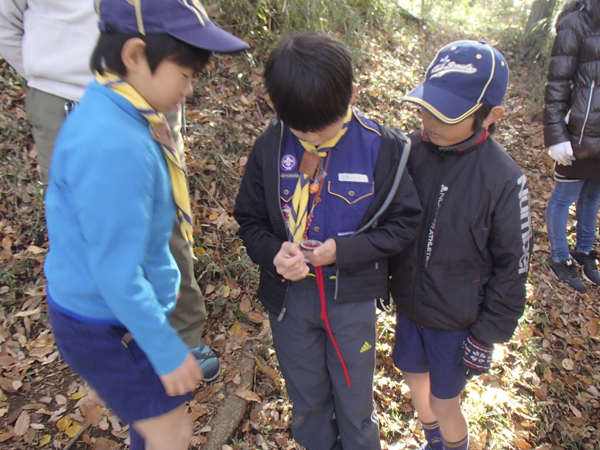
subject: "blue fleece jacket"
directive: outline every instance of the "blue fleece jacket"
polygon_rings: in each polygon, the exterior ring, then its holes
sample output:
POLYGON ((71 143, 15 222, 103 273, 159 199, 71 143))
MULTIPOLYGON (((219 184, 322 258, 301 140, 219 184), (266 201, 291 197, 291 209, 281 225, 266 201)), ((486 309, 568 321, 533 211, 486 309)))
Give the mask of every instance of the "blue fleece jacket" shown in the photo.
POLYGON ((175 304, 181 276, 167 244, 174 224, 175 208, 167 165, 160 146, 152 139, 148 122, 128 100, 93 81, 81 101, 65 121, 57 139, 51 164, 50 181, 46 196, 46 216, 50 245, 45 264, 45 271, 48 281, 48 301, 62 312, 80 321, 121 324, 126 327, 150 360, 157 374, 163 375, 171 372, 182 364, 188 353, 187 347, 167 321, 175 304))

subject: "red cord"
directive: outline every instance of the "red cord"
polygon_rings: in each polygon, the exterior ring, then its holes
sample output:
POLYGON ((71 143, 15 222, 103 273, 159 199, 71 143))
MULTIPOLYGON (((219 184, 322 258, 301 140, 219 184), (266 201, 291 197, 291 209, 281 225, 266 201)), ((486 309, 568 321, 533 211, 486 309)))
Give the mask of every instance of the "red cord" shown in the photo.
POLYGON ((321 302, 321 317, 324 321, 326 325, 327 330, 330 336, 335 348, 342 365, 347 381, 348 387, 351 387, 351 382, 349 374, 346 366, 332 332, 330 326, 326 310, 326 300, 324 288, 324 283, 322 269, 320 266, 315 268, 315 273, 320 294, 321 302))

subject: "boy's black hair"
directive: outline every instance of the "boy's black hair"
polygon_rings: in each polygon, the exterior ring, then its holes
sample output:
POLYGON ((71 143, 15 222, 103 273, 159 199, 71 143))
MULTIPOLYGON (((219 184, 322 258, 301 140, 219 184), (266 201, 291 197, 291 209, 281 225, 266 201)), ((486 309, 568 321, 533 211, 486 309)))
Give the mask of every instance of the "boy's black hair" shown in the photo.
MULTIPOLYGON (((490 105, 483 105, 473 114, 474 118, 473 127, 473 131, 475 132, 479 131, 482 127, 482 122, 487 118, 494 106, 490 105)), ((496 129, 496 124, 494 121, 488 128, 488 136, 494 136, 496 129)))
POLYGON ((332 37, 317 33, 311 32, 293 36, 286 39, 272 52, 266 64, 264 75, 266 88, 279 118, 292 129, 304 132, 312 132, 319 131, 335 122, 345 115, 352 98, 353 86, 353 75, 352 58, 343 43, 332 37))
POLYGON ((195 72, 199 72, 209 61, 212 52, 192 46, 167 34, 144 35, 136 34, 106 33, 101 33, 100 37, 91 57, 90 66, 92 72, 97 72, 103 75, 105 71, 113 72, 122 77, 127 75, 127 71, 121 56, 122 49, 127 40, 138 37, 146 43, 145 54, 152 74, 161 62, 166 59, 185 67, 193 68, 195 72))

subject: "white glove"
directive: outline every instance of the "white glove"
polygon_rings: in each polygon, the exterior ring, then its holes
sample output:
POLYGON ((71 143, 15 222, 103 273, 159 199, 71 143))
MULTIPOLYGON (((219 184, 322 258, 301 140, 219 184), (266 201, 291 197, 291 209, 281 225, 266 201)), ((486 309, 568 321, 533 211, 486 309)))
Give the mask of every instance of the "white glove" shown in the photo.
POLYGON ((564 142, 550 146, 548 150, 549 155, 559 164, 567 166, 571 165, 573 160, 577 159, 573 156, 572 144, 568 141, 564 142))

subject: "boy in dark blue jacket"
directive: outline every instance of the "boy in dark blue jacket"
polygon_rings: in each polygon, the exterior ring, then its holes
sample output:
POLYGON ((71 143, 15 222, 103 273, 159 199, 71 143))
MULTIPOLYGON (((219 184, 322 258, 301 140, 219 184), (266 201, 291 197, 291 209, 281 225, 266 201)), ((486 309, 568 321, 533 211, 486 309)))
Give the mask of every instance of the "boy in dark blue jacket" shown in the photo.
POLYGON ((393 358, 411 391, 413 402, 421 420, 427 441, 422 448, 428 450, 466 450, 468 446, 468 425, 461 410, 459 398, 468 378, 488 372, 492 359, 493 344, 509 341, 523 312, 526 292, 525 288, 532 245, 532 234, 528 190, 525 176, 509 155, 491 136, 505 109, 501 106, 508 84, 508 66, 500 52, 486 43, 471 41, 457 41, 441 49, 427 70, 426 80, 403 99, 421 106, 423 130, 410 135, 413 146, 408 166, 424 209, 424 221, 418 237, 410 248, 393 259, 391 289, 398 311, 393 358))
POLYGON ((275 349, 293 407, 292 432, 297 443, 311 450, 351 449, 380 450, 379 430, 373 402, 373 380, 375 365, 376 299, 388 298, 387 257, 404 249, 413 239, 419 224, 421 210, 413 184, 403 167, 409 148, 405 137, 368 120, 351 107, 356 95, 351 58, 343 44, 332 37, 311 33, 294 36, 282 42, 270 56, 265 69, 266 86, 278 116, 257 140, 251 152, 233 214, 240 225, 239 233, 251 258, 260 265, 259 298, 268 310, 275 349))

